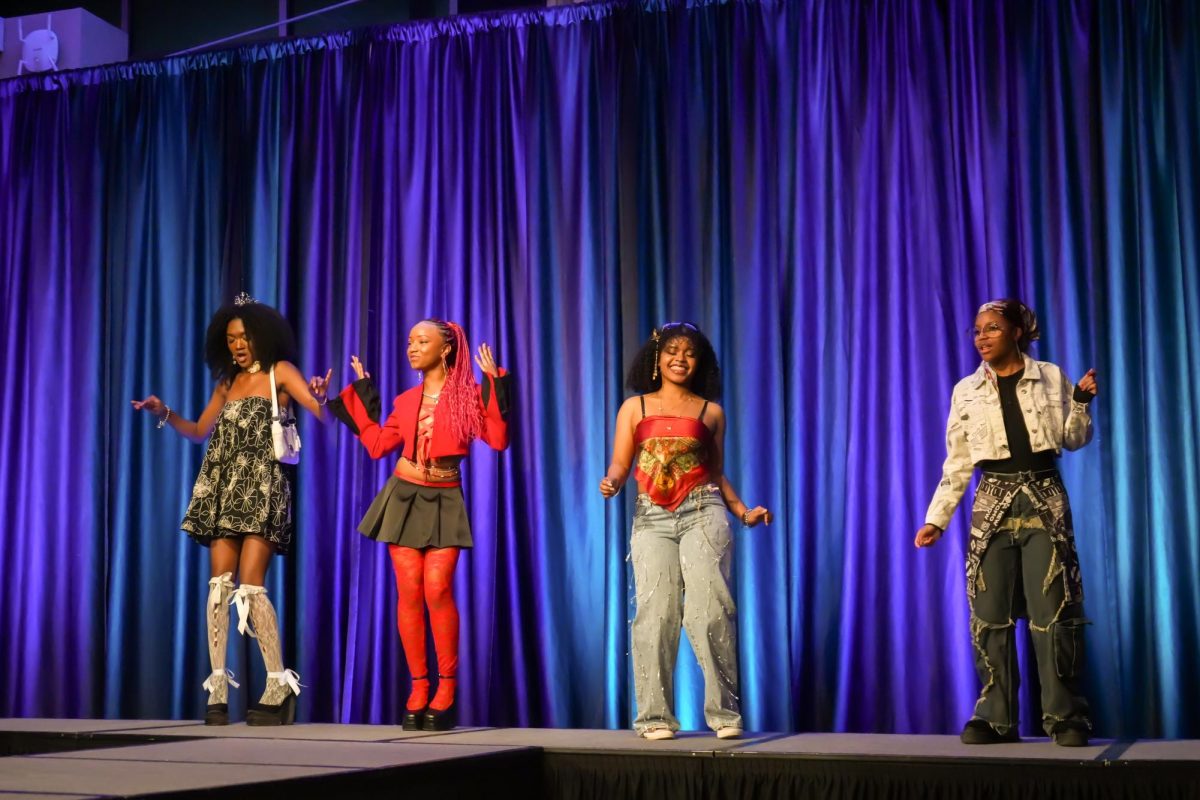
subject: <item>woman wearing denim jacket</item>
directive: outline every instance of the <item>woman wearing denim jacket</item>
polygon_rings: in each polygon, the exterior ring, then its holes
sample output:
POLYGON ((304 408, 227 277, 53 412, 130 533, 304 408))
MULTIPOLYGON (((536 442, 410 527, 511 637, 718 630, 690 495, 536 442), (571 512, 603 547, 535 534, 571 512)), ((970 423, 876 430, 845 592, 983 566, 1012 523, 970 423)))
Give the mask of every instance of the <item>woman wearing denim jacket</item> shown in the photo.
POLYGON ((1038 666, 1044 729, 1059 746, 1086 746, 1090 729, 1088 704, 1081 691, 1083 668, 1083 591, 1068 499, 1054 459, 1064 450, 1078 450, 1091 440, 1092 428, 1087 406, 1097 393, 1095 370, 1089 370, 1075 387, 1058 366, 1028 357, 1029 344, 1040 337, 1035 313, 1017 300, 1006 299, 985 303, 977 313, 973 336, 984 363, 954 387, 947 427, 947 452, 942 477, 915 541, 917 547, 930 547, 943 535, 976 467, 983 472, 973 504, 966 570, 976 668, 984 687, 960 738, 968 745, 1018 741, 1018 686, 1014 618, 1027 615, 1038 666))
POLYGON ((641 737, 654 740, 671 739, 680 725, 673 712, 673 676, 682 622, 704 676, 706 723, 722 738, 739 738, 743 727, 739 707, 735 607, 729 584, 733 540, 726 510, 736 514, 747 528, 772 519, 766 507, 747 508, 723 473, 724 410, 714 402, 720 387, 720 370, 711 343, 693 324, 676 322, 655 330, 634 359, 626 382, 638 395, 625 401, 617 416, 613 458, 599 489, 606 499, 615 495, 627 479, 632 465, 639 490, 631 538, 631 551, 637 606, 632 628, 632 648, 637 716, 632 726, 641 737))

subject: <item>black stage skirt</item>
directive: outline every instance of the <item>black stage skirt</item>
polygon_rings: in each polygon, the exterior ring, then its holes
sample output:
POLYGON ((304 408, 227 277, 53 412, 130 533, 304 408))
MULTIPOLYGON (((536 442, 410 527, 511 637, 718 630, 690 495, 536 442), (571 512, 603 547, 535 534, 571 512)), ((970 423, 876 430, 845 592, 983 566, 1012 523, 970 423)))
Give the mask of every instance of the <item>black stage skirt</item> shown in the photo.
POLYGON ((461 487, 428 487, 409 482, 392 475, 378 494, 357 527, 360 533, 378 541, 416 549, 449 547, 470 548, 473 542, 461 487))

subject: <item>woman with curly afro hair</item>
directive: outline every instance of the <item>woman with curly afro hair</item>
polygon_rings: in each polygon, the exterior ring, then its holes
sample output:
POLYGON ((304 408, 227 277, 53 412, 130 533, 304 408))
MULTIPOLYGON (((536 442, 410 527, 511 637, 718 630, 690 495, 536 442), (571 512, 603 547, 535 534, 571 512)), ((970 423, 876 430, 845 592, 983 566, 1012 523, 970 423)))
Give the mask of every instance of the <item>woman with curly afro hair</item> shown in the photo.
POLYGON ((381 423, 381 397, 357 355, 350 360, 358 379, 329 404, 331 411, 351 429, 375 460, 400 449, 401 455, 390 478, 366 512, 357 529, 364 535, 388 545, 398 591, 397 624, 412 683, 403 721, 404 730, 445 730, 455 727, 455 700, 458 659, 459 616, 453 593, 454 573, 461 550, 474 544, 460 484, 460 465, 474 439, 481 439, 497 451, 507 448, 508 374, 496 365, 489 345, 481 344, 475 360, 486 377, 482 387, 475 381, 464 330, 454 322, 426 318, 410 330, 407 352, 410 366, 421 374, 421 382, 394 398, 391 414, 381 423), (439 682, 435 696, 431 699, 426 648, 426 607, 436 651, 439 682))
POLYGON ((681 625, 685 629, 705 678, 705 722, 722 738, 739 738, 743 725, 739 709, 735 605, 729 586, 733 538, 726 512, 732 512, 747 528, 772 521, 770 512, 762 506, 751 508, 743 503, 722 469, 726 417, 719 403, 720 370, 712 345, 699 329, 687 322, 670 322, 655 330, 633 359, 626 383, 637 395, 626 400, 618 411, 612 461, 599 489, 606 499, 617 494, 632 470, 639 490, 631 536, 631 558, 635 579, 636 611, 632 627, 632 648, 637 715, 632 727, 642 738, 671 739, 680 726, 673 712, 673 678, 681 625))
POLYGON ((132 406, 158 417, 158 428, 169 426, 192 442, 209 442, 181 528, 196 541, 210 549, 211 577, 206 607, 207 639, 212 671, 202 687, 209 692, 205 721, 207 725, 228 725, 228 685, 238 686, 225 664, 231 599, 239 613, 239 632, 257 637, 267 672, 267 686, 259 702, 247 712, 248 725, 291 725, 300 688, 298 676, 284 665, 276 615, 265 588, 265 576, 273 553, 286 554, 292 544, 293 528, 290 474, 275 457, 272 428, 274 394, 284 417, 292 400, 324 422, 323 406, 331 371, 306 382, 294 364, 296 347, 291 327, 278 311, 241 293, 234 302, 219 309, 208 324, 205 359, 216 382, 210 400, 196 422, 181 416, 152 394, 132 406))

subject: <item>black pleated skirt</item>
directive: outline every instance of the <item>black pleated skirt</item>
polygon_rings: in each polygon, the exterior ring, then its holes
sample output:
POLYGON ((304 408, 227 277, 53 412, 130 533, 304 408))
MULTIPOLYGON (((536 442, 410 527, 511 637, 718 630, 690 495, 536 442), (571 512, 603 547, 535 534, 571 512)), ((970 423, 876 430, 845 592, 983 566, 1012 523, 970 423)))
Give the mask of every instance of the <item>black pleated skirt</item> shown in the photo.
POLYGON ((368 509, 358 527, 360 533, 378 541, 417 549, 449 547, 471 548, 473 541, 461 487, 431 487, 415 484, 398 478, 392 475, 368 509))

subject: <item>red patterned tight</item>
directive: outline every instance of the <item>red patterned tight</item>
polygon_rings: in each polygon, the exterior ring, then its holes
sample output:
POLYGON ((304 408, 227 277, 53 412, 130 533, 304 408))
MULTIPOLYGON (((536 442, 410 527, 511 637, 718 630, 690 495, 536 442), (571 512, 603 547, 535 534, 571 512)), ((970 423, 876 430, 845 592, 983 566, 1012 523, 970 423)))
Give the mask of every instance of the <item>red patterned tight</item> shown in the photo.
POLYGON ((399 597, 397 609, 398 628, 410 674, 414 677, 412 690, 406 705, 407 710, 419 711, 426 707, 430 687, 426 649, 425 610, 427 605, 437 658, 437 670, 440 678, 436 695, 429 706, 436 710, 444 710, 452 705, 455 695, 459 632, 459 617, 453 594, 453 579, 460 549, 455 547, 418 549, 389 545, 399 597))

